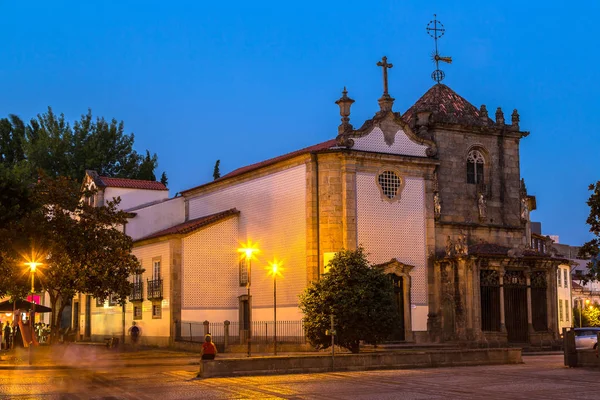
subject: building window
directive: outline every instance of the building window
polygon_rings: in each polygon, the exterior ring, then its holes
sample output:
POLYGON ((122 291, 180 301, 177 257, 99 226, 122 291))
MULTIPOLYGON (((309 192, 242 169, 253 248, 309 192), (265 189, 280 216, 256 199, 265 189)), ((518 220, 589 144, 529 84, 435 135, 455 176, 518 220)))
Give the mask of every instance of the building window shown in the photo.
POLYGON ((561 279, 562 279, 561 271, 559 270, 557 275, 558 283, 558 287, 562 287, 562 283, 561 279))
POLYGON ((244 287, 247 286, 248 282, 248 270, 247 259, 243 258, 239 260, 239 283, 240 287, 244 287))
POLYGON ((564 286, 565 288, 569 288, 568 279, 568 272, 565 268, 563 271, 564 271, 564 286))
POLYGON ((137 305, 133 307, 133 319, 136 320, 141 320, 142 318, 142 309, 141 305, 137 305))
POLYGON ((481 152, 477 150, 472 150, 468 153, 467 160, 467 183, 474 184, 484 184, 484 168, 485 160, 481 152))
POLYGON ((562 323, 563 320, 563 304, 562 300, 560 301, 559 302, 559 318, 562 323))
POLYGON ((160 259, 156 259, 154 260, 153 261, 153 280, 160 280, 161 278, 161 261, 160 259))
POLYGON ((161 303, 160 301, 158 302, 153 302, 152 307, 152 318, 154 319, 158 319, 162 318, 162 312, 161 303))
POLYGON ((104 306, 105 302, 104 300, 97 298, 96 299, 96 307, 100 308, 104 306))
POLYGON ((393 200, 398 199, 404 183, 402 178, 395 172, 390 170, 385 170, 378 174, 377 181, 379 187, 382 195, 385 199, 389 200, 393 200))
POLYGON ((565 318, 568 323, 570 320, 570 315, 572 311, 570 307, 569 306, 569 300, 564 300, 565 306, 565 318))

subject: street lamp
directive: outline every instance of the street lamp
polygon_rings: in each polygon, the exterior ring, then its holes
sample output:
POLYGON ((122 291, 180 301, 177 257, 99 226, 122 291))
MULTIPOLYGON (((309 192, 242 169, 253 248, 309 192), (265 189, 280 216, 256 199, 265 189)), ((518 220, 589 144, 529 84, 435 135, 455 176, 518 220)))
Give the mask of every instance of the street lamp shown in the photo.
POLYGON ((248 353, 248 357, 251 357, 251 347, 252 331, 251 308, 251 261, 254 254, 260 252, 256 246, 256 242, 254 245, 250 240, 240 248, 238 248, 238 252, 243 254, 242 255, 245 259, 247 267, 247 277, 246 284, 248 300, 248 322, 248 347, 247 351, 248 353))
POLYGON ((30 342, 28 346, 29 348, 29 365, 32 365, 33 354, 34 334, 34 326, 35 310, 36 304, 34 298, 35 289, 34 286, 34 280, 35 274, 37 267, 42 265, 42 263, 33 260, 24 263, 24 265, 28 266, 30 271, 31 279, 31 291, 32 309, 30 313, 29 323, 30 327, 30 342))
POLYGON ((269 262, 270 266, 266 268, 269 269, 273 277, 273 289, 274 307, 273 311, 274 315, 274 355, 277 355, 277 317, 276 310, 277 306, 276 299, 276 287, 277 275, 281 275, 281 263, 276 260, 270 263, 269 262))

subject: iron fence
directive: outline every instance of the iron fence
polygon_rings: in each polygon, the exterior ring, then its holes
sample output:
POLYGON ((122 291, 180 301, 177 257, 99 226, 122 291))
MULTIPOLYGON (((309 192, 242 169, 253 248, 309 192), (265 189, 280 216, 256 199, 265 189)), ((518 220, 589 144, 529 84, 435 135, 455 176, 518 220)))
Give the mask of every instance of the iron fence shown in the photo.
MULTIPOLYGON (((203 343, 206 334, 210 334, 216 346, 218 351, 224 351, 226 345, 246 344, 248 339, 248 330, 246 329, 237 322, 231 322, 227 321, 218 323, 186 321, 177 322, 176 331, 176 340, 181 341, 203 343)), ((277 329, 277 342, 280 344, 306 344, 306 337, 304 327, 302 321, 277 321, 276 325, 277 329)), ((251 335, 253 344, 270 344, 274 343, 275 325, 273 321, 253 321, 251 325, 252 330, 251 335)))

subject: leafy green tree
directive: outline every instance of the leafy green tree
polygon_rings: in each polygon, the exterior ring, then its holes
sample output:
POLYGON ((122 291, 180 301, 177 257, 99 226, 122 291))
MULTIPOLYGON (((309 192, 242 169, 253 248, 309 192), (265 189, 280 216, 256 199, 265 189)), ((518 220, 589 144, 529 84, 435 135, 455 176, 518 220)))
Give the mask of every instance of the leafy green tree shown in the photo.
POLYGON ((579 255, 582 257, 591 258, 587 265, 588 269, 588 273, 584 277, 584 281, 600 279, 600 181, 597 182, 589 186, 589 190, 592 192, 586 204, 591 208, 586 222, 590 227, 590 231, 595 237, 586 243, 580 248, 579 255))
MULTIPOLYGON (((44 290, 49 294, 52 311, 51 328, 54 336, 59 326, 60 317, 68 301, 77 293, 87 293, 99 299, 105 299, 111 294, 123 304, 131 289, 130 276, 141 271, 141 267, 136 257, 131 254, 132 240, 119 229, 127 221, 127 213, 117 210, 118 201, 108 203, 102 207, 92 207, 81 201, 80 182, 62 176, 57 178, 42 176, 39 183, 33 189, 33 197, 39 206, 23 218, 12 224, 12 228, 23 240, 14 246, 14 255, 4 263, 4 270, 11 274, 8 280, 12 282, 21 282, 23 274, 23 256, 34 250, 37 254, 41 254, 43 264, 36 276, 44 290)), ((16 296, 19 292, 17 287, 4 287, 3 291, 10 291, 16 296)))
POLYGON ((576 326, 580 326, 580 315, 581 317, 581 326, 586 327, 596 327, 600 326, 600 308, 599 304, 595 302, 591 305, 585 306, 581 310, 578 306, 573 308, 574 324, 576 326))
POLYGON ((370 266, 363 249, 359 247, 356 251, 344 250, 338 253, 330 263, 329 272, 320 280, 312 283, 300 296, 300 307, 304 314, 304 320, 308 341, 317 348, 328 348, 331 344, 331 337, 326 334, 330 327, 330 316, 334 316, 336 344, 348 349, 354 353, 359 353, 360 340, 373 344, 380 342, 392 334, 398 323, 398 317, 393 300, 393 288, 391 280, 379 269, 370 266))
POLYGON ((221 177, 220 168, 220 160, 217 160, 215 164, 213 172, 213 177, 215 181, 221 177))
POLYGON ((154 172, 158 164, 157 155, 146 150, 145 156, 133 150, 134 134, 124 134, 124 124, 114 119, 108 121, 103 118, 93 119, 91 110, 71 125, 62 114, 58 115, 49 107, 47 111, 30 120, 28 125, 14 115, 0 120, 0 162, 7 167, 19 169, 28 173, 31 181, 35 181, 40 170, 50 177, 64 176, 77 180, 82 180, 86 169, 93 169, 103 176, 153 180, 157 180, 154 172))

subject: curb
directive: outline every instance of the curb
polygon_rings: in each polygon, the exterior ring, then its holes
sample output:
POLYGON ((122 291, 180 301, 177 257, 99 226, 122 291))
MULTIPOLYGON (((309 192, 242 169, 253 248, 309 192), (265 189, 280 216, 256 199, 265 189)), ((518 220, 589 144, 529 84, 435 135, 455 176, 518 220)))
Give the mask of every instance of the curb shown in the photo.
MULTIPOLYGON (((0 370, 33 370, 72 369, 90 368, 93 367, 96 369, 116 367, 114 364, 109 364, 105 365, 99 364, 92 365, 42 365, 0 365, 0 370)), ((181 366, 199 366, 201 362, 197 361, 184 363, 126 363, 118 366, 124 368, 149 367, 158 367, 181 366)))

